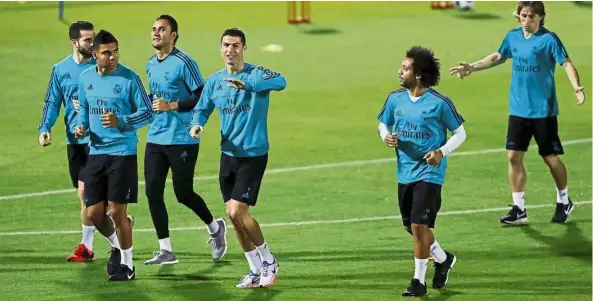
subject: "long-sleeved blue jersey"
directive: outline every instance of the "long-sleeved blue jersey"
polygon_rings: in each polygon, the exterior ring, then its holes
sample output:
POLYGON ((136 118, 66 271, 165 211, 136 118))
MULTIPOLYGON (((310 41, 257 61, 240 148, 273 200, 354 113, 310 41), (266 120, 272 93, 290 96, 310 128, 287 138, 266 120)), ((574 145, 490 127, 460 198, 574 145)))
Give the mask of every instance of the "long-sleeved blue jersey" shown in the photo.
POLYGON ((79 125, 86 129, 90 136, 89 146, 91 155, 103 154, 114 155, 133 155, 137 153, 137 129, 151 122, 153 112, 150 100, 137 73, 123 65, 119 64, 117 70, 108 75, 99 75, 95 66, 86 70, 80 75, 79 86, 79 94, 81 106, 79 116, 79 125), (107 111, 113 113, 117 118, 119 125, 115 128, 104 128, 100 119, 102 114, 107 111))
POLYGON ((197 106, 194 110, 191 126, 198 125, 205 126, 215 107, 217 109, 221 122, 221 151, 230 156, 237 157, 252 157, 266 154, 269 150, 269 145, 267 129, 267 120, 270 92, 283 90, 286 86, 286 79, 280 74, 260 66, 245 63, 244 70, 234 75, 229 74, 225 68, 211 75, 207 81, 197 106), (237 78, 247 83, 243 89, 236 89, 228 86, 228 82, 224 81, 225 78, 237 78))
POLYGON ((85 144, 89 142, 88 137, 75 138, 74 133, 78 121, 77 114, 72 101, 78 98, 79 76, 86 69, 96 64, 95 60, 93 59, 86 63, 80 64, 75 61, 71 54, 61 61, 53 66, 53 67, 45 97, 42 114, 42 119, 38 128, 39 134, 46 132, 50 132, 58 118, 61 106, 64 105, 64 119, 67 144, 85 144))
MULTIPOLYGON (((148 60, 146 67, 149 83, 149 87, 151 94, 164 100, 169 103, 174 102, 180 103, 195 97, 192 92, 197 90, 204 85, 204 80, 201 74, 198 66, 194 60, 182 51, 176 48, 164 60, 160 61, 155 55, 148 60)), ((189 136, 188 129, 192 116, 191 109, 184 111, 180 109, 177 111, 159 112, 154 114, 154 119, 149 128, 147 142, 156 144, 165 145, 196 144, 200 141, 189 136)))

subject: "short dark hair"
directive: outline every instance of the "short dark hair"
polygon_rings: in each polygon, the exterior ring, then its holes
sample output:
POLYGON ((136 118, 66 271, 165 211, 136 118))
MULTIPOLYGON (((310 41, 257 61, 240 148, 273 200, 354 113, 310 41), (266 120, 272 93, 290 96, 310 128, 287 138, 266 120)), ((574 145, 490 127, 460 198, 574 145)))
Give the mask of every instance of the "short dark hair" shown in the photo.
POLYGON ((105 44, 118 43, 118 41, 113 34, 105 30, 100 30, 96 35, 93 41, 93 50, 97 50, 100 46, 101 44, 105 44))
POLYGON ((440 80, 440 64, 439 59, 435 57, 433 52, 430 49, 419 46, 412 46, 406 53, 406 57, 413 59, 412 65, 415 76, 420 76, 420 81, 422 86, 426 88, 434 86, 437 86, 440 80))
POLYGON ((536 14, 542 17, 539 26, 543 26, 545 23, 545 16, 546 16, 544 3, 541 1, 519 1, 517 5, 515 15, 518 20, 520 20, 520 14, 522 9, 526 7, 530 7, 533 11, 536 14))
POLYGON ((94 30, 94 27, 92 23, 85 21, 77 21, 73 23, 72 23, 70 27, 69 28, 69 37, 71 40, 75 39, 79 39, 81 36, 81 31, 84 30, 94 30))
POLYGON ((157 19, 154 21, 163 20, 167 20, 169 23, 171 27, 171 31, 177 33, 177 36, 174 41, 174 43, 175 45, 179 37, 178 28, 178 24, 176 20, 176 19, 169 15, 165 14, 158 16, 157 19))
POLYGON ((223 37, 225 36, 240 37, 242 45, 246 45, 246 39, 245 35, 243 31, 237 28, 230 28, 228 29, 227 29, 222 33, 220 41, 222 42, 223 37))

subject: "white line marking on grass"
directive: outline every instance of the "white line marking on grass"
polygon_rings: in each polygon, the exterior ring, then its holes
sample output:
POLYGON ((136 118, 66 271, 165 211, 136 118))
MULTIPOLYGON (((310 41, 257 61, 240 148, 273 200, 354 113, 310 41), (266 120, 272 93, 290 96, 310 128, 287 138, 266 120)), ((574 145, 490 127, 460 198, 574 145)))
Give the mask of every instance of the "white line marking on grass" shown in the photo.
MULTIPOLYGON (((400 215, 396 216, 381 216, 358 218, 327 220, 306 221, 296 222, 272 223, 268 223, 260 224, 261 227, 280 227, 299 226, 312 225, 335 224, 381 221, 397 219, 401 219, 400 215)), ((80 234, 81 230, 73 230, 59 231, 33 231, 11 232, 0 232, 0 236, 19 236, 42 235, 80 234)), ((509 207, 498 207, 494 208, 488 208, 467 210, 447 211, 438 213, 439 216, 458 215, 466 215, 490 212, 505 211, 509 210, 509 207)), ((197 227, 178 227, 170 228, 169 231, 184 231, 203 230, 207 228, 204 226, 197 227)), ((529 209, 534 209, 552 207, 556 204, 538 204, 540 205, 525 206, 529 209)), ((133 229, 134 232, 154 232, 155 230, 151 228, 145 228, 141 229, 133 229)), ((573 203, 576 205, 589 204, 593 201, 579 201, 573 203)), ((228 225, 228 227, 232 227, 232 225, 228 225)))
MULTIPOLYGON (((319 169, 335 168, 353 166, 359 166, 371 164, 376 164, 396 161, 396 157, 391 158, 373 159, 323 164, 319 164, 297 167, 293 167, 273 169, 266 171, 266 174, 286 173, 298 171, 305 171, 319 169)), ((55 190, 31 193, 0 196, 0 200, 8 200, 42 196, 71 193, 75 193, 77 191, 73 189, 63 189, 61 190, 55 190)), ((494 153, 506 152, 506 149, 502 148, 496 148, 494 149, 489 149, 451 153, 448 157, 467 156, 494 153)), ((564 145, 579 144, 593 141, 590 137, 585 139, 569 140, 561 143, 564 145)), ((209 180, 218 179, 218 175, 197 176, 193 180, 209 180)), ((139 181, 139 185, 145 185, 145 181, 139 181)), ((171 183, 171 179, 167 179, 167 183, 171 183)))

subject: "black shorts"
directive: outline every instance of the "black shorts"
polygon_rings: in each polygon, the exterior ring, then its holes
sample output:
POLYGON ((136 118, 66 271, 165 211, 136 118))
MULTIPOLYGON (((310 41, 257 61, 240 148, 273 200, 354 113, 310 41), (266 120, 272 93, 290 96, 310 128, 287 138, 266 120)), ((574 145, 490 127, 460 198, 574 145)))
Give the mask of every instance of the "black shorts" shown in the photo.
POLYGON ((403 225, 408 227, 412 224, 422 224, 427 225, 431 228, 434 228, 437 214, 441 206, 441 185, 423 181, 420 181, 407 184, 398 183, 398 195, 399 207, 402 218, 403 225))
POLYGON ((138 176, 137 155, 122 156, 104 155, 89 155, 86 171, 85 187, 86 205, 88 207, 103 202, 110 201, 121 204, 132 203, 136 203, 138 195, 138 176))
POLYGON ((222 153, 220 163, 219 181, 220 185, 220 189, 225 203, 231 199, 242 202, 251 206, 255 206, 267 164, 268 158, 267 154, 255 157, 232 157, 222 153))
POLYGON ((558 133, 558 123, 556 117, 540 118, 524 118, 510 115, 509 118, 506 143, 506 149, 527 152, 532 136, 534 137, 539 149, 539 155, 544 157, 550 155, 562 155, 564 152, 558 133))
POLYGON ((89 152, 89 148, 87 144, 67 144, 67 154, 69 167, 69 171, 71 179, 72 185, 76 188, 78 188, 78 181, 84 182, 85 172, 85 168, 87 163, 89 152))

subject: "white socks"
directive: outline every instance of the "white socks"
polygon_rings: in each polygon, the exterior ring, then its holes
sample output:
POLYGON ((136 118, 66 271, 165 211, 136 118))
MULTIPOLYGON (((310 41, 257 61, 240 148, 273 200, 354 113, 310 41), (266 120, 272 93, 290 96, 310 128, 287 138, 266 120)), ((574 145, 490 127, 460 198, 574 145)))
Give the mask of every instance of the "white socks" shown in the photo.
POLYGON ((266 261, 268 263, 273 263, 275 259, 269 250, 266 243, 265 242, 260 246, 256 246, 257 251, 258 250, 262 261, 266 261))
POLYGON ((436 238, 434 242, 429 249, 430 253, 433 257, 435 262, 440 263, 444 262, 447 258, 447 256, 443 249, 440 246, 436 240, 436 238))
POLYGON ((426 259, 422 259, 414 258, 415 260, 415 268, 414 279, 418 279, 422 284, 425 284, 425 276, 427 268, 428 262, 428 258, 426 259))
MULTIPOLYGON (((517 206, 522 210, 525 210, 524 192, 513 192, 512 195, 513 200, 513 204, 517 206)), ((557 193, 557 203, 560 203, 566 205, 568 204, 568 190, 567 186, 564 190, 560 190, 556 187, 557 193)))
POLYGON ((512 195, 513 200, 513 204, 517 206, 523 211, 525 210, 524 192, 513 192, 512 195))
POLYGON ((105 238, 109 241, 109 242, 112 247, 115 248, 120 249, 118 238, 115 230, 114 233, 110 236, 105 238))
POLYGON ((563 190, 561 190, 557 189, 557 203, 561 203, 565 205, 569 204, 568 199, 568 189, 567 187, 563 190))
POLYGON ((212 219, 214 220, 209 224, 207 224, 207 229, 209 234, 212 235, 217 233, 220 227, 216 219, 212 219))
POLYGON ((121 263, 122 265, 126 265, 129 269, 133 271, 133 259, 132 261, 133 255, 133 249, 131 246, 129 249, 121 251, 121 263))
POLYGON ((257 255, 259 254, 257 249, 253 249, 255 250, 244 252, 246 258, 248 262, 250 269, 251 272, 255 274, 259 275, 262 267, 262 262, 259 256, 257 255))
POLYGON ((159 246, 161 250, 165 250, 171 252, 172 252, 172 249, 170 239, 168 236, 167 238, 161 239, 159 239, 159 246))
POLYGON ((82 227, 82 239, 81 243, 84 244, 87 249, 92 251, 93 247, 93 243, 94 237, 95 226, 87 226, 83 224, 82 227))

